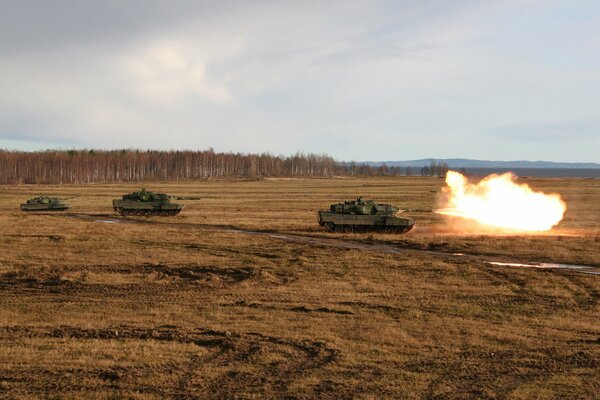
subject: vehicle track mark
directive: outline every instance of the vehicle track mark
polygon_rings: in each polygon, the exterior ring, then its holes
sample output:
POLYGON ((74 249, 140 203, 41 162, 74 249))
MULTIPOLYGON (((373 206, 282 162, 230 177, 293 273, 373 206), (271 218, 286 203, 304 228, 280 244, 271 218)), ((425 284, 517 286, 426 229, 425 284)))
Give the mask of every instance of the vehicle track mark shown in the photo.
POLYGON ((252 389, 262 390, 268 393, 274 393, 283 398, 289 386, 297 379, 336 361, 340 356, 340 352, 324 342, 306 339, 296 339, 272 336, 258 332, 233 332, 199 328, 186 330, 172 325, 162 325, 155 328, 147 328, 125 325, 117 325, 101 328, 83 328, 71 326, 59 326, 51 328, 40 326, 10 326, 0 327, 0 337, 13 341, 26 338, 67 340, 61 346, 68 346, 70 340, 111 340, 115 341, 146 340, 192 344, 200 348, 209 349, 209 353, 190 353, 188 359, 176 365, 141 365, 130 368, 112 367, 103 371, 94 370, 90 371, 67 367, 70 372, 56 370, 56 366, 52 367, 56 380, 52 378, 52 373, 42 366, 38 371, 23 371, 28 375, 25 381, 5 370, 2 374, 2 380, 11 383, 13 392, 24 392, 31 395, 46 393, 50 390, 73 390, 91 393, 95 390, 111 390, 124 396, 129 393, 142 391, 176 399, 195 398, 201 394, 212 393, 214 398, 230 399, 238 393, 252 389), (172 370, 180 376, 171 387, 161 386, 159 382, 154 385, 142 387, 136 383, 140 377, 157 368, 172 370), (91 378, 99 379, 103 382, 91 388, 82 386, 81 382, 91 378), (253 371, 249 374, 245 372, 249 369, 253 371))
MULTIPOLYGON (((370 243, 362 241, 345 240, 338 238, 326 238, 318 236, 282 233, 274 231, 245 230, 225 225, 189 224, 169 222, 121 218, 106 215, 64 214, 62 216, 96 222, 103 222, 97 218, 109 218, 110 222, 127 223, 141 223, 161 225, 180 228, 193 228, 239 234, 254 235, 287 241, 304 243, 316 246, 372 251, 391 254, 425 254, 444 257, 446 259, 459 257, 484 264, 494 263, 497 261, 490 261, 485 255, 457 253, 441 250, 446 246, 432 245, 425 248, 411 244, 397 246, 389 244, 377 243, 370 243)), ((600 268, 593 266, 578 266, 563 264, 522 264, 524 269, 530 267, 543 270, 572 271, 570 272, 596 276, 600 276, 600 268), (552 265, 546 269, 543 265, 552 265)), ((506 266, 510 266, 517 267, 518 261, 510 260, 506 266)))

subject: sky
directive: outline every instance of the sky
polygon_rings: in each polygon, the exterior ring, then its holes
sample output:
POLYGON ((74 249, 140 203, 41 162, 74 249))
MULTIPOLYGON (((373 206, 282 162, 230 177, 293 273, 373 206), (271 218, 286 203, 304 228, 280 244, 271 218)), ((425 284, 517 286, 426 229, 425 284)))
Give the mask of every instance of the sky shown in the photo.
POLYGON ((278 1, 238 1, 0 0, 0 148, 25 150, 86 148, 105 149, 181 149, 290 154, 298 151, 329 154, 340 160, 377 161, 429 158, 456 158, 600 162, 600 2, 593 0, 550 0, 278 1))

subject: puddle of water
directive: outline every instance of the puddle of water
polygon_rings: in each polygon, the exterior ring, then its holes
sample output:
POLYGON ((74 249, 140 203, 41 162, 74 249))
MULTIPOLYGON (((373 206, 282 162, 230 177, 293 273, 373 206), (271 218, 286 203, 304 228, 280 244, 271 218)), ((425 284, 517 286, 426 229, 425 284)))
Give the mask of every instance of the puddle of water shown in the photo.
POLYGON ((554 263, 540 263, 539 266, 543 268, 552 268, 571 269, 575 269, 577 270, 590 269, 594 267, 579 265, 564 264, 554 263))
POLYGON ((486 263, 491 265, 502 266, 518 267, 529 268, 557 268, 552 266, 544 267, 540 265, 542 264, 529 264, 519 263, 503 262, 499 262, 487 261, 486 263))
POLYGON ((95 219, 94 222, 109 223, 115 224, 122 223, 137 223, 137 221, 127 220, 109 219, 95 219))
POLYGON ((486 263, 491 265, 502 266, 506 266, 527 268, 550 269, 560 269, 577 270, 587 274, 600 275, 600 271, 586 271, 584 270, 595 269, 594 267, 581 265, 562 264, 556 263, 549 263, 527 264, 521 263, 499 262, 487 261, 486 263))
POLYGON ((137 223, 140 221, 122 219, 110 218, 95 218, 95 217, 91 215, 79 214, 68 214, 70 215, 65 215, 66 217, 95 222, 115 224, 122 223, 137 223))
POLYGON ((281 235, 270 234, 269 236, 273 238, 286 239, 290 239, 289 237, 281 235))

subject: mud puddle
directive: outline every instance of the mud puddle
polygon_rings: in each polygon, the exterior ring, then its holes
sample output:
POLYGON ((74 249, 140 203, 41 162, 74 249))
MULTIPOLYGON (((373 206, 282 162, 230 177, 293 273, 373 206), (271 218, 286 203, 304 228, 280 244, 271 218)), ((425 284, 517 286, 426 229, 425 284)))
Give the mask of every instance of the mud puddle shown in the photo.
POLYGON ((594 275, 600 275, 600 269, 593 267, 589 266, 568 264, 552 263, 542 263, 532 264, 518 263, 506 262, 486 261, 486 265, 487 264, 498 266, 505 266, 523 268, 548 269, 546 270, 573 270, 582 273, 594 275))
POLYGON ((76 214, 66 214, 63 216, 70 218, 78 219, 87 221, 105 223, 109 224, 130 223, 138 223, 142 221, 108 217, 103 215, 98 215, 76 214))

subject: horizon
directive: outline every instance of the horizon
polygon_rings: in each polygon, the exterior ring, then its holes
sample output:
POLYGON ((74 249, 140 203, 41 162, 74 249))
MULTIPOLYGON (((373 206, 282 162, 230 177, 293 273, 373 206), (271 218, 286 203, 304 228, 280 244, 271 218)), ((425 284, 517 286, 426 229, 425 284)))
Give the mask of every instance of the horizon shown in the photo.
MULTIPOLYGON (((200 149, 179 149, 125 148, 104 149, 94 148, 49 148, 33 150, 28 150, 0 148, 0 151, 32 153, 55 152, 68 152, 72 151, 81 152, 117 152, 122 151, 145 152, 199 152, 212 151, 217 154, 227 154, 256 155, 267 154, 271 156, 288 158, 296 154, 309 155, 322 155, 332 157, 336 162, 347 163, 352 163, 352 162, 365 164, 374 163, 384 164, 389 163, 401 163, 425 161, 445 162, 450 161, 486 162, 495 163, 540 163, 563 164, 592 164, 600 166, 600 163, 588 161, 573 162, 565 161, 537 160, 519 160, 477 159, 458 157, 441 158, 427 157, 414 159, 380 160, 352 160, 338 159, 327 153, 311 153, 299 150, 291 153, 252 152, 236 151, 220 151, 212 148, 200 149)), ((474 168, 487 168, 485 167, 471 167, 474 168)))
POLYGON ((369 160, 376 162, 419 159, 540 160, 551 162, 600 163, 600 121, 596 108, 600 101, 600 4, 591 0, 517 1, 495 3, 473 0, 454 2, 372 2, 284 3, 268 1, 215 4, 181 0, 167 4, 157 0, 148 1, 142 6, 112 0, 100 3, 42 2, 8 2, 0 16, 0 85, 0 148, 27 151, 77 148, 106 150, 147 146, 161 151, 211 147, 220 152, 292 154, 298 151, 329 154, 337 160, 369 160))

